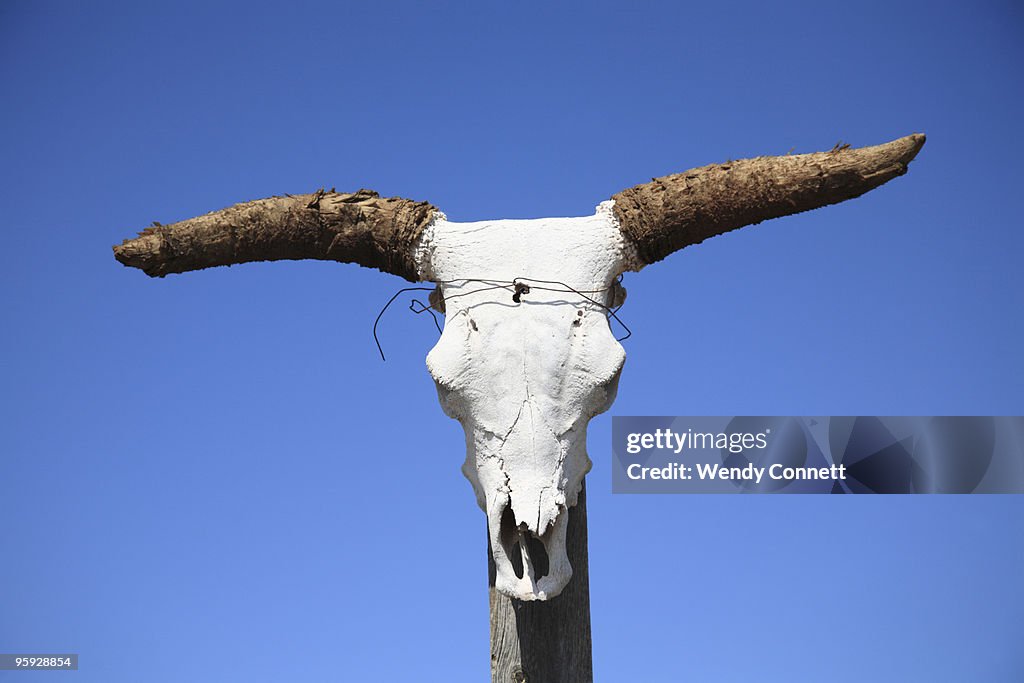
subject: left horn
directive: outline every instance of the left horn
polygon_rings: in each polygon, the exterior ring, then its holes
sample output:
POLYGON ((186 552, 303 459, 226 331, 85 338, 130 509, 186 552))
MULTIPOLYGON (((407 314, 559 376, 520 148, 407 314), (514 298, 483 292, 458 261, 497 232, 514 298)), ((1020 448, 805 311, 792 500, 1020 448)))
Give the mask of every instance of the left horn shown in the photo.
POLYGON ((809 210, 855 198, 904 173, 925 142, 924 134, 914 134, 881 145, 853 149, 838 146, 829 152, 748 159, 707 166, 659 178, 614 195, 614 211, 624 234, 636 247, 641 263, 638 268, 661 260, 679 249, 732 230, 766 220, 809 210))
POLYGON ((287 259, 313 259, 355 263, 400 276, 414 282, 419 280, 412 248, 437 211, 430 203, 397 198, 381 198, 375 191, 363 190, 350 194, 332 191, 293 195, 251 201, 170 225, 156 224, 113 248, 117 260, 155 277, 218 266, 287 259))

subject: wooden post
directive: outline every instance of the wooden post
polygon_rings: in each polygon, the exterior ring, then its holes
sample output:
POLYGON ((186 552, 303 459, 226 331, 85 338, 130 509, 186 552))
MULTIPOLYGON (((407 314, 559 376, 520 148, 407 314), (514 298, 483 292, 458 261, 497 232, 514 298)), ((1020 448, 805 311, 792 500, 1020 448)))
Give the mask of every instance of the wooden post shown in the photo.
POLYGON ((495 589, 496 568, 488 546, 491 652, 491 683, 593 683, 589 590, 586 500, 585 482, 579 494, 577 505, 569 509, 566 549, 573 571, 573 576, 561 595, 546 601, 521 601, 507 597, 495 589))

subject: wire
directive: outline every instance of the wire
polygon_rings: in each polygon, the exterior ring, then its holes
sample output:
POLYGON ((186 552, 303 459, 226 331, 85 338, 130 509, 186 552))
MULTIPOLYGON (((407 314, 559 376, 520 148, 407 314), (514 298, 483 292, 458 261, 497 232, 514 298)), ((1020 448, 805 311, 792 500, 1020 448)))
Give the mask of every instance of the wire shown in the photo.
POLYGON ((434 288, 416 287, 408 287, 401 289, 393 295, 381 310, 376 319, 373 326, 373 335, 382 358, 382 361, 386 361, 386 359, 377 334, 377 328, 381 318, 393 302, 402 294, 409 291, 434 291, 434 288))
MULTIPOLYGON (((573 293, 604 310, 607 318, 615 320, 626 332, 625 336, 615 339, 620 342, 632 336, 630 328, 618 317, 617 312, 621 309, 622 304, 613 308, 586 295, 609 291, 617 284, 621 287, 623 276, 621 273, 610 286, 604 288, 591 290, 578 290, 563 282, 523 277, 517 277, 510 281, 493 278, 459 278, 448 280, 431 281, 436 287, 408 287, 398 290, 383 307, 375 320, 373 327, 373 336, 383 361, 386 360, 377 332, 378 325, 385 312, 401 294, 411 291, 424 291, 433 292, 443 285, 475 282, 489 286, 446 296, 443 300, 448 301, 461 297, 497 289, 504 289, 512 292, 514 303, 520 303, 520 297, 535 289, 541 291, 573 293), (559 285, 562 289, 526 284, 527 282, 545 285, 559 285)), ((442 329, 431 306, 426 305, 417 299, 410 301, 409 309, 416 314, 430 313, 438 332, 442 334, 442 329)))

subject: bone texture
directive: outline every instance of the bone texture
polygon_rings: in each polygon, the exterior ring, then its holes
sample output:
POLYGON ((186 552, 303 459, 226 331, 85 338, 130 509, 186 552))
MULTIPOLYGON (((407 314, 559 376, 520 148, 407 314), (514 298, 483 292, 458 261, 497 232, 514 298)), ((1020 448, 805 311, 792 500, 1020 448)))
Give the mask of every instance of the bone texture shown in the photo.
POLYGON ((155 277, 218 266, 228 266, 247 262, 289 259, 310 259, 357 263, 416 281, 417 271, 412 248, 437 211, 429 203, 397 198, 382 198, 375 192, 365 189, 349 194, 332 191, 311 194, 289 195, 251 201, 173 224, 152 226, 114 248, 117 260, 155 277))
POLYGON ((498 591, 521 600, 544 600, 558 595, 573 573, 565 549, 567 510, 573 506, 590 463, 586 450, 586 427, 590 419, 611 405, 625 354, 609 327, 601 304, 613 296, 612 282, 625 267, 630 252, 606 202, 590 217, 460 223, 438 220, 424 234, 418 253, 422 277, 441 282, 446 321, 441 339, 426 357, 445 413, 461 422, 466 433, 467 455, 463 471, 475 489, 478 502, 487 515, 498 591), (537 576, 534 556, 514 547, 520 530, 541 542, 549 564, 547 575, 537 576), (532 288, 515 303, 510 282, 518 277, 532 288), (510 508, 516 529, 502 528, 502 518, 510 508), (525 566, 521 578, 513 570, 516 561, 525 566), (458 278, 481 278, 490 282, 467 281, 458 278), (553 281, 586 293, 582 296, 553 281))
POLYGON ((766 220, 810 210, 857 197, 903 174, 925 142, 925 135, 913 134, 885 144, 854 149, 838 145, 833 151, 799 155, 755 158, 710 165, 655 179, 614 195, 614 209, 622 230, 637 250, 641 267, 661 260, 677 250, 729 231, 766 220))

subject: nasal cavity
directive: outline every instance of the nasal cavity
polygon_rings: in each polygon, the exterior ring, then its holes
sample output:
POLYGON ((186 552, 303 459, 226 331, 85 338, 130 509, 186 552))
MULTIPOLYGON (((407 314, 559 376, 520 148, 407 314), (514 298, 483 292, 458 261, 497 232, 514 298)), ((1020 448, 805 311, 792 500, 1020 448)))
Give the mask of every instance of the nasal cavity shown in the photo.
POLYGON ((525 523, 517 524, 511 504, 504 509, 500 522, 499 539, 505 552, 510 561, 516 577, 520 579, 524 577, 524 567, 528 564, 533 568, 533 578, 536 582, 549 573, 549 558, 543 542, 528 529, 525 523))

